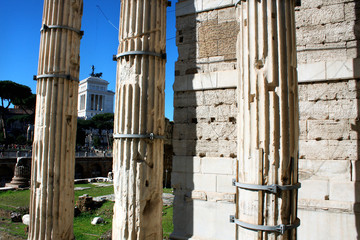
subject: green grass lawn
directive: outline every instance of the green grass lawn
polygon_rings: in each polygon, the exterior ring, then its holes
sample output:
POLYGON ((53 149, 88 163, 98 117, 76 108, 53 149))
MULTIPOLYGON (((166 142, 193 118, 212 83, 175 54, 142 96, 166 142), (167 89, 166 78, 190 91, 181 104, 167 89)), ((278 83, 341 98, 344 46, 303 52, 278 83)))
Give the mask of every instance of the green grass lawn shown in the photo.
POLYGON ((165 193, 169 193, 173 194, 173 188, 163 188, 163 192, 165 193))
POLYGON ((169 237, 169 236, 173 231, 173 206, 164 206, 163 209, 162 225, 163 229, 163 236, 165 237, 169 237))
POLYGON ((106 187, 101 187, 94 184, 76 184, 75 187, 90 187, 90 189, 80 190, 75 191, 75 195, 74 193, 75 198, 75 202, 77 201, 79 196, 86 194, 87 194, 90 196, 95 197, 112 194, 114 193, 113 187, 111 184, 107 184, 110 186, 106 187))
POLYGON ((21 223, 12 223, 10 217, 0 217, 0 236, 2 236, 2 233, 6 233, 6 234, 16 238, 17 239, 27 239, 27 231, 26 233, 27 226, 21 223))
POLYGON ((0 209, 11 211, 15 211, 18 207, 28 208, 29 204, 30 196, 30 190, 18 190, 16 191, 10 191, 0 192, 0 209))
MULTIPOLYGON (((77 240, 97 240, 103 234, 110 230, 112 226, 113 202, 107 201, 99 208, 93 211, 82 213, 78 216, 74 218, 74 233, 77 240), (91 220, 97 216, 104 218, 105 224, 91 225, 91 220)), ((21 223, 12 223, 10 219, 10 211, 17 211, 23 213, 28 210, 30 195, 30 190, 17 190, 15 191, 10 191, 0 192, 0 237, 2 232, 5 232, 19 239, 27 239, 26 226, 21 223)), ((90 189, 75 191, 75 203, 78 199, 78 197, 84 194, 94 197, 106 195, 113 193, 113 188, 110 184, 109 187, 100 187, 94 184, 78 184, 74 187, 90 187, 90 189)), ((168 237, 173 231, 173 225, 172 221, 173 215, 173 206, 163 206, 163 229, 164 237, 168 237)), ((172 193, 172 189, 164 189, 164 192, 168 193, 172 193)))
POLYGON ((78 217, 74 218, 74 233, 76 237, 76 240, 97 240, 103 234, 111 229, 112 225, 113 206, 113 202, 108 201, 102 205, 102 207, 92 212, 81 213, 78 217), (92 219, 97 216, 101 216, 105 221, 105 224, 91 225, 92 219))

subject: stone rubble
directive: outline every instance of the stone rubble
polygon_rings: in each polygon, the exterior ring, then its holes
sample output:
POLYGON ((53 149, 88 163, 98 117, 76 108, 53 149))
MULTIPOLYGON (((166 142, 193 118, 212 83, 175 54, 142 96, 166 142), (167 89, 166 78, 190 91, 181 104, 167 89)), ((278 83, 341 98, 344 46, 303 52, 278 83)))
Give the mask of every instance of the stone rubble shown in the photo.
POLYGON ((30 225, 30 215, 28 214, 26 214, 22 216, 22 223, 28 226, 30 225))
POLYGON ((99 217, 97 217, 93 218, 93 220, 91 222, 92 225, 95 225, 100 224, 105 222, 103 218, 99 217))
POLYGON ((11 212, 10 215, 11 221, 14 222, 22 222, 22 215, 20 213, 16 212, 11 212))

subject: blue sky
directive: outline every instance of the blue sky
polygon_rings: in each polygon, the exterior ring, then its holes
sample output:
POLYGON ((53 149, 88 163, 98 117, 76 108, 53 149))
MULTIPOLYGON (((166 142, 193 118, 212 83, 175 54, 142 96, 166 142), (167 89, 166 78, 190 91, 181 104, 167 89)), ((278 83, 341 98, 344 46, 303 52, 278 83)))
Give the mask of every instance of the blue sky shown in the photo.
MULTIPOLYGON (((0 80, 11 80, 15 82, 29 86, 35 94, 36 90, 36 81, 32 80, 33 75, 37 75, 38 58, 40 38, 40 31, 42 19, 43 4, 43 0, 0 0, 0 7, 1 11, 0 18, 0 80)), ((118 40, 118 32, 108 21, 109 21, 118 28, 119 22, 120 4, 120 0, 84 0, 84 11, 82 21, 82 29, 85 33, 81 41, 80 58, 81 56, 80 75, 80 80, 88 77, 91 71, 91 65, 95 65, 95 72, 103 72, 103 78, 111 83, 109 85, 109 90, 115 91, 116 69, 116 62, 112 61, 112 55, 117 54, 118 40), (97 4, 102 11, 98 9, 97 4)), ((174 64, 178 56, 175 40, 176 33, 175 24, 175 3, 178 0, 172 0, 172 6, 168 7, 167 22, 167 50, 166 83, 165 95, 166 97, 165 116, 171 120, 173 119, 173 92, 172 87, 174 80, 174 64)))

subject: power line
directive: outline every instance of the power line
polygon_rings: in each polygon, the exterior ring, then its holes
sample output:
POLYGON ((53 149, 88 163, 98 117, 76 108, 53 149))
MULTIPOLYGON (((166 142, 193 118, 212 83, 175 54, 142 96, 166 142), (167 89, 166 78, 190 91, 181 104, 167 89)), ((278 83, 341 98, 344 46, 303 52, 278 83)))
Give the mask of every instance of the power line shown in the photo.
MULTIPOLYGON (((96 6, 102 14, 104 17, 108 22, 110 24, 118 31, 120 30, 113 24, 102 10, 100 6, 98 5, 96 5, 96 6)), ((177 10, 187 7, 193 4, 194 3, 189 3, 191 4, 188 4, 178 8, 177 10)), ((221 4, 224 0, 221 0, 217 6, 214 10, 216 10, 221 4)), ((168 41, 176 38, 176 35, 175 37, 167 38, 166 41, 168 41)), ((176 9, 174 10, 168 11, 168 13, 171 12, 175 12, 176 10, 176 9)))
POLYGON ((109 19, 102 10, 99 5, 96 5, 96 6, 105 18, 118 32, 119 30, 109 19))
POLYGON ((176 38, 176 35, 175 37, 167 38, 166 41, 168 41, 176 38))

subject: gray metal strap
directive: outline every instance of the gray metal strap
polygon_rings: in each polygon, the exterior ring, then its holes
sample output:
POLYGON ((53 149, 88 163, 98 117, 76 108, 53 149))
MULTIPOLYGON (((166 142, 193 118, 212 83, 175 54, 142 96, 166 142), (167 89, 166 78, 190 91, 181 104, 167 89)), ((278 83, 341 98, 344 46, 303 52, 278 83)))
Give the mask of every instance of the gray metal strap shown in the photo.
POLYGON ((264 185, 248 184, 236 182, 235 178, 234 180, 233 178, 233 186, 235 186, 244 189, 254 191, 268 191, 276 194, 279 190, 284 191, 294 190, 297 189, 301 188, 301 183, 298 183, 294 185, 280 185, 276 184, 268 185, 264 185))
POLYGON ((77 33, 81 36, 85 35, 84 34, 84 31, 79 30, 71 27, 58 25, 49 25, 43 24, 43 26, 40 31, 43 31, 49 29, 65 29, 73 31, 77 33))
POLYGON ((157 139, 164 139, 164 136, 156 135, 153 133, 149 133, 151 134, 113 134, 113 138, 116 139, 148 139, 152 140, 157 139))
POLYGON ((80 80, 72 77, 70 76, 72 75, 62 74, 44 74, 42 75, 34 75, 33 79, 36 80, 43 78, 63 78, 68 80, 77 81, 77 82, 80 80))
POLYGON ((121 53, 113 56, 113 60, 115 61, 121 57, 125 56, 134 55, 145 55, 159 57, 165 59, 166 59, 166 54, 158 53, 154 52, 142 51, 130 51, 122 53, 121 53))
POLYGON ((237 220, 234 215, 230 216, 230 222, 239 225, 239 226, 250 230, 257 231, 276 232, 283 234, 288 230, 290 230, 296 228, 300 226, 300 219, 296 218, 295 223, 287 225, 283 224, 277 225, 278 226, 273 226, 259 225, 251 224, 237 220))

